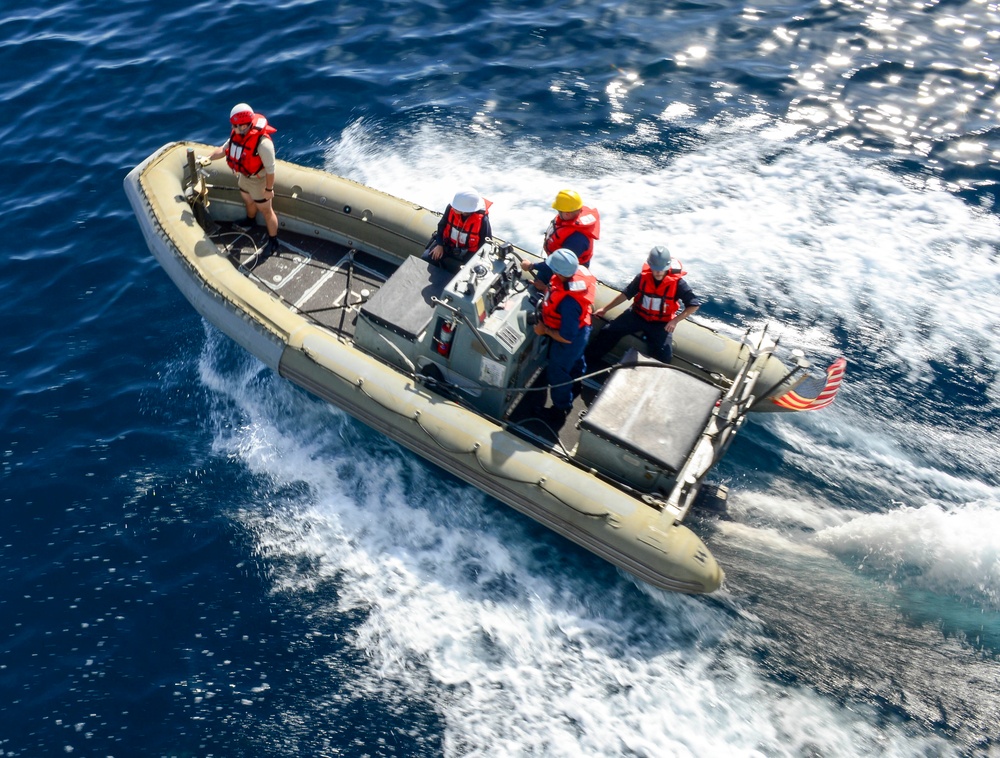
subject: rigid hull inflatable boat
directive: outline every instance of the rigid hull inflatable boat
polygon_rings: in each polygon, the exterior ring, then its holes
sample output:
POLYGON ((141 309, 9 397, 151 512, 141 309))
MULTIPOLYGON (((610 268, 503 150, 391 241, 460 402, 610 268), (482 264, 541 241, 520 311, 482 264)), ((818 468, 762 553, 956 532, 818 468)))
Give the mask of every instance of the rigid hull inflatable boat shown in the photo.
MULTIPOLYGON (((773 345, 734 340, 698 323, 682 321, 675 332, 673 366, 634 358, 637 342, 624 341, 619 349, 633 359, 588 379, 565 423, 539 417, 537 397, 544 398, 546 342, 531 329, 539 293, 523 279, 518 261, 538 258, 497 239, 490 239, 455 275, 419 258, 441 214, 329 173, 278 161, 274 203, 281 222, 281 251, 264 259, 265 229, 242 230, 233 223, 246 215, 234 178, 223 160, 201 169, 194 158, 212 146, 176 142, 160 149, 128 174, 124 186, 152 254, 199 313, 280 375, 656 588, 702 594, 718 589, 724 574, 706 546, 683 522, 703 487, 705 476, 723 454, 751 410, 798 410, 829 404, 839 383, 843 365, 815 374, 801 355, 790 369, 773 355, 773 345)), ((610 302, 618 291, 600 284, 595 308, 610 302)))

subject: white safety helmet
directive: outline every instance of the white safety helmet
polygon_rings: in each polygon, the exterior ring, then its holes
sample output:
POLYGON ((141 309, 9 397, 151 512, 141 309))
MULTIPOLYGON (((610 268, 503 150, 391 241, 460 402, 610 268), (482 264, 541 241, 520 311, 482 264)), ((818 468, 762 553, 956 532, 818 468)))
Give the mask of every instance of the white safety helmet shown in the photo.
POLYGON ((552 253, 546 261, 549 267, 554 273, 567 278, 572 277, 576 272, 579 266, 579 261, 577 255, 571 250, 564 248, 560 248, 552 253))
POLYGON ((477 190, 470 188, 465 188, 456 193, 451 203, 452 208, 461 213, 471 213, 485 209, 485 201, 477 190))

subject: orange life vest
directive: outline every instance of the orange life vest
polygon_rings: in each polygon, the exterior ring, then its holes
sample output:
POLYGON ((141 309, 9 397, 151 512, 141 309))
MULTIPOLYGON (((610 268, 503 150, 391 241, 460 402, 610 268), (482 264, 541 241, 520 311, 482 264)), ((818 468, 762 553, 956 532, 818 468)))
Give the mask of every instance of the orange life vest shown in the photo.
POLYGON ((268 124, 266 119, 262 114, 254 113, 251 126, 246 133, 241 135, 234 129, 231 134, 229 142, 226 148, 226 162, 234 172, 254 177, 263 168, 263 162, 258 154, 258 147, 261 139, 275 133, 276 129, 268 124))
POLYGON ((640 316, 648 321, 659 322, 666 322, 673 318, 680 309, 676 295, 678 282, 687 273, 682 270, 680 261, 674 259, 669 269, 661 281, 657 282, 648 264, 644 264, 640 275, 639 290, 633 301, 633 310, 640 316))
POLYGON ((600 229, 600 219, 598 210, 584 206, 575 218, 567 221, 562 219, 558 214, 550 224, 545 237, 544 248, 547 253, 551 253, 563 247, 566 240, 573 234, 577 232, 583 233, 588 239, 589 244, 586 250, 578 256, 581 265, 587 266, 592 258, 594 242, 599 239, 600 229))
POLYGON ((580 266, 572 277, 564 282, 561 278, 554 274, 550 279, 548 291, 542 304, 541 316, 542 322, 547 327, 558 330, 561 324, 561 315, 558 309, 563 298, 569 297, 577 301, 581 307, 580 328, 591 325, 591 308, 596 298, 597 278, 584 266, 580 266))
POLYGON ((449 205, 447 212, 447 218, 441 241, 448 251, 473 253, 479 250, 483 242, 481 233, 483 221, 491 206, 492 202, 484 198, 485 206, 484 210, 471 213, 464 218, 449 205))

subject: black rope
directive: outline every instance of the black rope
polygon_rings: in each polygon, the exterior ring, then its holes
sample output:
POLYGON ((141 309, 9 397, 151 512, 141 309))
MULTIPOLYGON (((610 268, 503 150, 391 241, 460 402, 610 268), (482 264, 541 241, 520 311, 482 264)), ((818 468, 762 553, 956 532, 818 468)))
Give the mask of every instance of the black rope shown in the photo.
MULTIPOLYGON (((478 385, 474 388, 478 391, 525 392, 549 390, 554 387, 561 387, 573 384, 611 372, 620 368, 642 367, 647 368, 677 368, 669 364, 653 361, 635 361, 624 363, 616 363, 605 368, 585 374, 578 378, 555 384, 549 384, 534 386, 506 387, 498 387, 478 385)), ((415 376, 411 374, 410 378, 430 384, 436 384, 461 390, 469 388, 427 375, 421 374, 415 376)))
MULTIPOLYGON (((499 387, 478 385, 474 388, 478 391, 525 392, 547 390, 553 387, 560 387, 568 385, 604 374, 626 365, 632 366, 637 364, 614 364, 614 365, 583 375, 576 379, 555 384, 548 384, 539 386, 499 387)), ((421 380, 429 384, 436 384, 454 388, 459 390, 470 389, 458 384, 451 383, 444 379, 440 379, 424 374, 410 377, 416 380, 421 380)))

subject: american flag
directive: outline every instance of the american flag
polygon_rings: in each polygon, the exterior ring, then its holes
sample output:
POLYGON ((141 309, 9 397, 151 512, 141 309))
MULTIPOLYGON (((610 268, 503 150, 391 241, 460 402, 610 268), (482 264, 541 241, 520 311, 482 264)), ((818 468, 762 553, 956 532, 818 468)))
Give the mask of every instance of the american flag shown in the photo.
POLYGON ((846 367, 846 359, 840 356, 829 367, 824 375, 810 375, 793 390, 772 401, 776 404, 787 409, 798 411, 821 409, 833 403, 844 376, 846 367))

